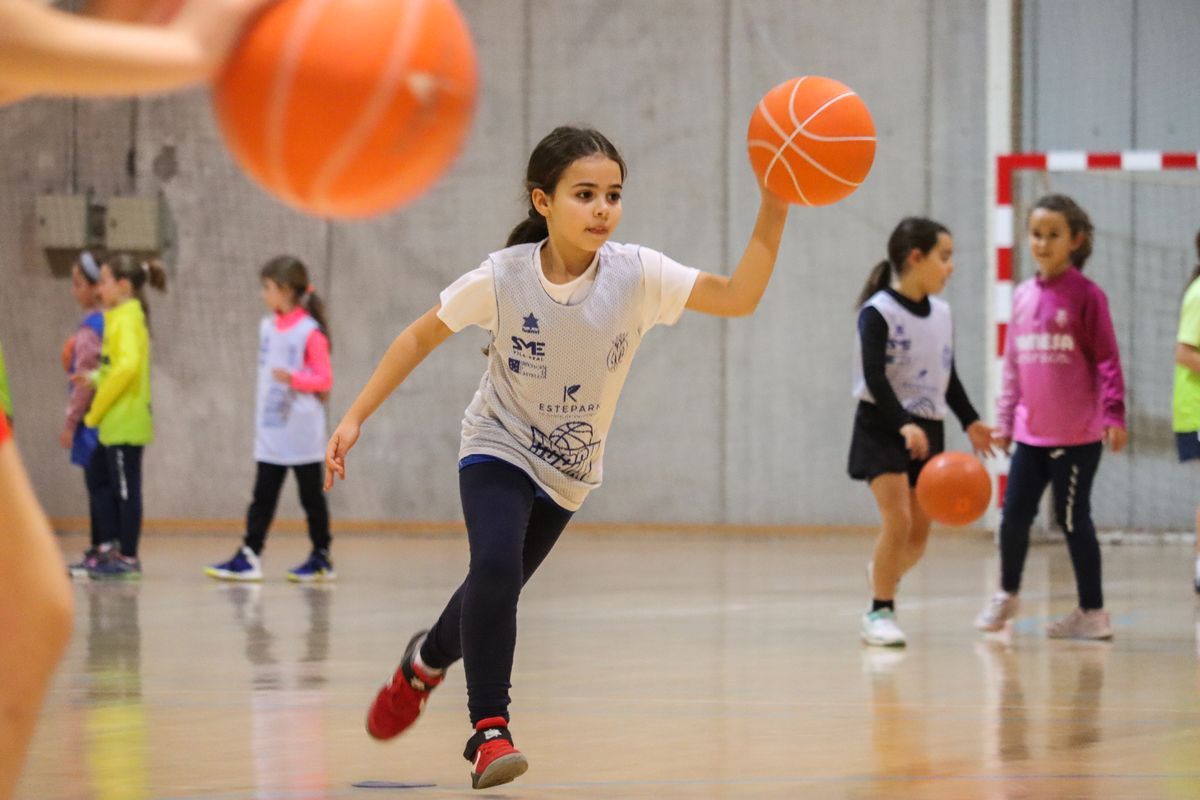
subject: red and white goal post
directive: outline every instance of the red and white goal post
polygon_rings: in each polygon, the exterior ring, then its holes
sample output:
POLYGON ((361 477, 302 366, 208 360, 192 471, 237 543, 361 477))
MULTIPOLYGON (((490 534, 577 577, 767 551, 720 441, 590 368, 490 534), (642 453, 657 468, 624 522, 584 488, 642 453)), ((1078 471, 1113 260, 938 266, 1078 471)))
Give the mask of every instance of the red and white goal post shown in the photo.
MULTIPOLYGON (((1159 172, 1175 170, 1198 171, 1198 152, 1142 151, 1116 152, 1056 151, 1011 153, 996 155, 994 167, 995 195, 992 210, 992 277, 988 310, 988 351, 991 355, 986 381, 987 418, 993 415, 1001 386, 1006 333, 1012 310, 1014 245, 1022 240, 1017 228, 1025 222, 1014 217, 1014 186, 1017 170, 1052 173, 1115 172, 1159 172)), ((993 507, 983 522, 995 530, 1006 485, 1009 463, 1007 458, 1001 457, 990 464, 994 477, 993 507)))

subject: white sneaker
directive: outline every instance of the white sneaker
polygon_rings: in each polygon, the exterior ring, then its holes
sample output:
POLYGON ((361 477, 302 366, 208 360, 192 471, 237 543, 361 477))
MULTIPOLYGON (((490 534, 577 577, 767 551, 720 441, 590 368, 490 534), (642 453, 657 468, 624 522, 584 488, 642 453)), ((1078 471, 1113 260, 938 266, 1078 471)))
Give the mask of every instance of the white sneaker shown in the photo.
POLYGON ((1008 621, 1016 616, 1019 606, 1019 596, 1000 590, 995 593, 984 608, 977 616, 974 623, 975 629, 986 632, 996 632, 1002 630, 1008 621))
POLYGON ((864 614, 862 619, 861 638, 864 643, 875 646, 898 647, 903 647, 906 643, 905 635, 895 622, 895 614, 893 610, 886 608, 864 614))
POLYGON ((1046 633, 1049 638, 1064 638, 1098 640, 1110 640, 1113 636, 1110 614, 1102 609, 1084 611, 1080 608, 1076 608, 1069 615, 1046 624, 1046 633))

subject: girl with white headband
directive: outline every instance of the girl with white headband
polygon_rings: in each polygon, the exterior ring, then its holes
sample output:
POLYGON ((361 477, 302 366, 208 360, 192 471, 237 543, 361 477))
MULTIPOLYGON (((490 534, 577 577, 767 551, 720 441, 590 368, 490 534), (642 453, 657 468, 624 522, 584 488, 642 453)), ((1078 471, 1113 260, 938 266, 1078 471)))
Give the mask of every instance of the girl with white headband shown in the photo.
MULTIPOLYGON (((101 554, 117 534, 106 525, 111 518, 111 492, 103 457, 94 458, 99 442, 97 429, 83 424, 83 417, 90 408, 96 389, 89 381, 69 384, 69 395, 64 422, 59 437, 60 446, 69 452, 71 462, 83 469, 89 499, 90 545, 80 561, 70 565, 69 572, 73 577, 87 577, 88 567, 95 567, 101 554)), ((77 328, 66 341, 61 355, 62 365, 69 379, 77 374, 86 375, 99 369, 104 326, 103 308, 97 286, 100 278, 100 264, 93 253, 85 250, 81 252, 71 271, 71 293, 84 314, 77 328)))

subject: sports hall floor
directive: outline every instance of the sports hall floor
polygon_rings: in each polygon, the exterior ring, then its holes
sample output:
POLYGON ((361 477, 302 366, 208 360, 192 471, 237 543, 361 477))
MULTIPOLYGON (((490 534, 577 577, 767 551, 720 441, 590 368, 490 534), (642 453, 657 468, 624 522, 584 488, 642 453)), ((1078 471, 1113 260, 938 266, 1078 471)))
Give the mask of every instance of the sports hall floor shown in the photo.
MULTIPOLYGON (((1048 641, 1039 633, 1042 621, 1073 606, 1073 582, 1064 547, 1053 543, 1031 549, 1022 618, 1009 639, 984 640, 970 624, 993 582, 997 561, 981 534, 936 534, 925 561, 902 585, 900 621, 910 638, 906 651, 866 649, 857 640, 859 617, 867 601, 864 568, 871 537, 844 533, 780 536, 663 532, 590 533, 569 531, 522 597, 511 730, 532 766, 515 784, 473 793, 461 751, 468 734, 462 667, 455 667, 415 727, 390 744, 371 741, 362 729, 365 709, 413 630, 432 621, 466 567, 464 536, 345 534, 334 544, 339 583, 330 587, 301 587, 283 581, 284 571, 306 554, 304 536, 278 535, 268 543, 263 585, 221 585, 201 575, 201 567, 234 551, 236 534, 146 533, 142 553, 147 572, 141 585, 76 582, 77 632, 52 688, 17 797, 28 800, 390 798, 1200 798, 1200 665, 1197 606, 1190 588, 1191 548, 1180 543, 1105 548, 1105 586, 1117 633, 1112 644, 1048 641), (355 788, 364 780, 418 785, 413 788, 355 788)), ((85 542, 66 535, 63 548, 74 557, 85 542)))

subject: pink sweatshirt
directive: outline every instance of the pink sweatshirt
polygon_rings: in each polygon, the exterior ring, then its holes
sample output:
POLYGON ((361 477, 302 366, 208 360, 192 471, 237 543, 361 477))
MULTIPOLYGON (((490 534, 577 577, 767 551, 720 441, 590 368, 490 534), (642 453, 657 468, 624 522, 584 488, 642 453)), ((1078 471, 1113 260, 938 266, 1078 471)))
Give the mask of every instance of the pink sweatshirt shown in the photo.
POLYGON ((1105 427, 1125 428, 1124 384, 1119 354, 1106 296, 1100 288, 1074 267, 1049 281, 1036 276, 1021 283, 1013 294, 1013 311, 1006 338, 1002 389, 997 408, 997 435, 1033 446, 1070 446, 1101 441, 1105 427))
MULTIPOLYGON (((306 342, 303 367, 292 374, 290 386, 299 391, 315 393, 328 392, 332 387, 333 380, 330 360, 328 339, 322 331, 314 330, 309 336, 306 342)), ((286 314, 277 314, 275 318, 276 329, 280 331, 288 330, 304 318, 308 313, 298 305, 286 314)))
MULTIPOLYGON (((98 369, 99 365, 102 345, 101 339, 91 327, 82 324, 73 335, 71 344, 72 362, 68 367, 68 375, 72 376, 77 373, 85 374, 98 369)), ((95 384, 89 383, 70 386, 69 399, 65 417, 64 430, 72 435, 88 409, 95 393, 95 384)))

